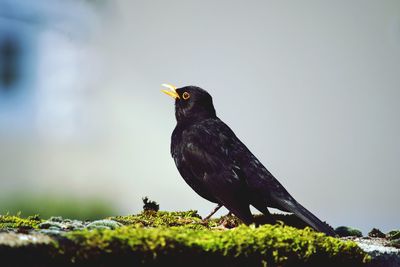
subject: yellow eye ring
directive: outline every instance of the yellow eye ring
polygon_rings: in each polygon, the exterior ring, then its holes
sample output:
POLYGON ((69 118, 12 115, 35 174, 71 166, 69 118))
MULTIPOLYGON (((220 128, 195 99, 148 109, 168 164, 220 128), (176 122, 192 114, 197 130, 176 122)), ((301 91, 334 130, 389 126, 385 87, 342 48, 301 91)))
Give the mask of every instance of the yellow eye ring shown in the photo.
POLYGON ((184 100, 186 100, 190 98, 190 94, 188 92, 184 92, 182 96, 184 100))

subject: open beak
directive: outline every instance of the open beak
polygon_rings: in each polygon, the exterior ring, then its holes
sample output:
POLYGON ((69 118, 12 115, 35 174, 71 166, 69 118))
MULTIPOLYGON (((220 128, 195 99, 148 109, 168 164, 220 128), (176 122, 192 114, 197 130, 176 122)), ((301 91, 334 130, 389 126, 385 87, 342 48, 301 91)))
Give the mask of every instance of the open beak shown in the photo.
POLYGON ((175 99, 180 99, 180 97, 176 91, 177 88, 175 86, 168 84, 162 84, 162 86, 167 88, 171 90, 161 90, 161 91, 170 96, 174 98, 175 99))

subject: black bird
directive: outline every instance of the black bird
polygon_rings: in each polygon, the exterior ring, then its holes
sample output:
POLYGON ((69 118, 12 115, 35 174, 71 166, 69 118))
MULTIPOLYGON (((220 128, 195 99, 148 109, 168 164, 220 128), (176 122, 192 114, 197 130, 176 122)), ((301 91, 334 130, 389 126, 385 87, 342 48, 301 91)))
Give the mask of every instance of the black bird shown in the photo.
POLYGON ((270 207, 293 213, 316 230, 334 236, 335 232, 295 200, 279 182, 263 165, 239 139, 229 127, 217 117, 213 104, 211 95, 199 87, 189 86, 178 88, 171 85, 163 84, 171 90, 162 90, 175 99, 175 115, 177 123, 171 138, 171 153, 179 172, 189 186, 202 197, 210 201, 224 206, 246 224, 253 224, 253 218, 249 206, 253 206, 273 221, 268 209, 270 207))

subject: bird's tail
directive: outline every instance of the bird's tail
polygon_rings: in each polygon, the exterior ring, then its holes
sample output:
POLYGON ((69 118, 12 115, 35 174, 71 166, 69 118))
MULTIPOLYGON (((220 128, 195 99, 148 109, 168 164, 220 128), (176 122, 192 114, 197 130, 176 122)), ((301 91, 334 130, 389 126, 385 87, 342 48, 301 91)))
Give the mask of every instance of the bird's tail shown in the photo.
POLYGON ((288 210, 293 213, 309 225, 316 230, 324 233, 327 235, 331 236, 335 236, 336 234, 332 228, 327 224, 323 222, 314 215, 300 204, 296 201, 292 199, 291 201, 282 201, 281 204, 288 210))

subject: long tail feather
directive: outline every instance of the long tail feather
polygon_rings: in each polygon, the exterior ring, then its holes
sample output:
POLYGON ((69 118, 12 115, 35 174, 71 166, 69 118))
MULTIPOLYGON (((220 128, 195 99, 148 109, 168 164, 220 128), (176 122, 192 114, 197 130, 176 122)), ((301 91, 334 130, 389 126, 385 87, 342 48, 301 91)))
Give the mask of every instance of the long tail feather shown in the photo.
POLYGON ((330 236, 335 236, 336 234, 333 229, 319 219, 299 203, 293 199, 289 200, 279 200, 279 203, 285 208, 297 216, 309 225, 316 230, 324 233, 330 236))

